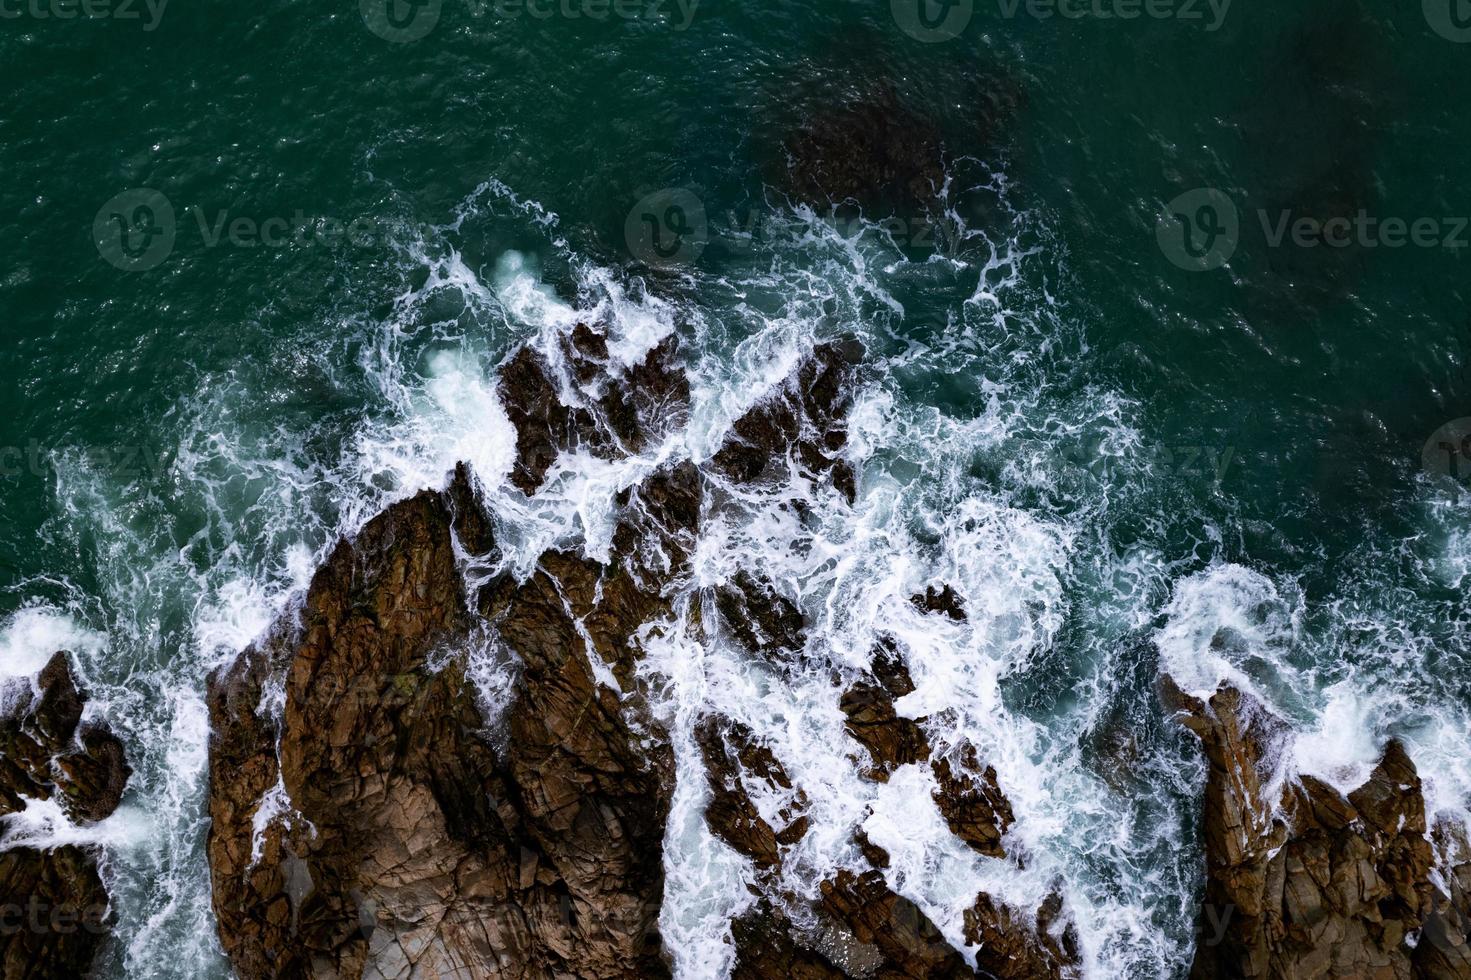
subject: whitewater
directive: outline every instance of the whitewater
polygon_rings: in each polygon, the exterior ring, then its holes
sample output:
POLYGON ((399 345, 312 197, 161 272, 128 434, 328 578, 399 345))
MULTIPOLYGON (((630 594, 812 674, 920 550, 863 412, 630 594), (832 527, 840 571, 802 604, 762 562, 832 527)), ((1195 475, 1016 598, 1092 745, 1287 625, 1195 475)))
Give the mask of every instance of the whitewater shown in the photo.
MULTIPOLYGON (((1467 821, 1471 787, 1467 668, 1436 606, 1436 590, 1459 587, 1467 572, 1463 503, 1426 480, 1417 488, 1417 538, 1373 543, 1311 597, 1293 572, 1229 559, 1240 536, 1220 462, 1184 471, 1181 453, 1152 439, 1144 406, 1090 378, 1086 297, 1078 297, 1048 215, 1012 209, 1004 178, 975 165, 951 175, 944 249, 915 259, 876 223, 838 225, 799 207, 733 241, 718 275, 697 264, 659 273, 581 253, 567 243, 558 215, 490 179, 436 227, 405 223, 390 247, 403 284, 385 311, 340 297, 329 322, 303 328, 298 355, 305 376, 331 397, 279 417, 260 387, 284 397, 299 379, 211 376, 158 425, 171 460, 160 497, 120 480, 82 451, 57 454, 49 539, 96 563, 22 581, 23 608, 0 629, 0 674, 30 675, 57 649, 73 653, 91 714, 106 719, 124 740, 136 773, 120 811, 92 828, 73 827, 55 805, 35 805, 6 822, 4 844, 98 843, 119 922, 106 973, 155 978, 229 975, 214 932, 204 851, 207 742, 204 679, 293 609, 325 552, 391 502, 443 484, 456 462, 470 462, 494 517, 503 565, 465 574, 528 573, 549 547, 607 557, 617 495, 670 462, 709 460, 734 421, 822 341, 856 337, 867 349, 845 452, 859 476, 856 502, 794 474, 776 490, 715 486, 726 506, 702 530, 674 623, 647 624, 640 670, 674 746, 678 781, 665 839, 664 943, 681 978, 724 977, 733 962, 727 923, 752 903, 752 864, 711 834, 702 815, 709 793, 693 730, 712 711, 751 727, 807 796, 811 827, 779 872, 792 895, 809 897, 839 868, 860 868, 855 829, 892 855, 885 877, 962 949, 962 912, 981 890, 1024 909, 1059 891, 1078 926, 1087 977, 1183 977, 1194 948, 1203 867, 1197 828, 1204 769, 1193 740, 1164 717, 1153 688, 1161 672, 1199 695, 1228 680, 1259 698, 1293 726, 1274 778, 1312 774, 1346 790, 1364 780, 1390 736, 1402 738, 1424 779, 1430 817, 1467 821), (603 324, 614 365, 631 366, 670 333, 680 337, 693 399, 689 424, 644 453, 617 461, 564 453, 530 499, 509 484, 516 435, 496 394, 496 366, 523 342, 554 364, 576 323, 603 324), (934 803, 930 768, 904 766, 886 784, 866 781, 834 692, 861 676, 880 636, 899 641, 917 687, 896 710, 922 722, 937 755, 968 742, 995 771, 1015 813, 1004 859, 980 856, 952 834, 934 803), (759 570, 804 612, 811 662, 783 674, 694 625, 713 589, 742 570, 759 570), (504 250, 485 263, 468 261, 457 244, 470 227, 508 227, 536 246, 504 250), (923 615, 908 598, 939 582, 960 594, 967 619, 923 615), (961 200, 983 197, 1007 233, 967 228, 961 200), (939 296, 963 296, 940 321, 910 322, 908 311, 939 296)), ((487 653, 474 661, 488 715, 514 697, 514 670, 487 653)), ((768 818, 793 801, 774 792, 753 802, 768 818)), ((266 801, 257 820, 285 819, 290 801, 266 801)))

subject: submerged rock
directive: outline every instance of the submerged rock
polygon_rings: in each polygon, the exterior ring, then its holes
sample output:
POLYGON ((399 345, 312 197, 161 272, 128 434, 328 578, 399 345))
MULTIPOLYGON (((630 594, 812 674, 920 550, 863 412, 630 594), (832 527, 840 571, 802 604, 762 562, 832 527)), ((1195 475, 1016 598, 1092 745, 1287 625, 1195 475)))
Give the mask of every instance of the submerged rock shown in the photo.
MULTIPOLYGON (((8 692, 9 712, 0 724, 0 815, 19 813, 31 801, 55 800, 73 821, 85 825, 104 819, 117 809, 131 773, 120 740, 103 724, 81 722, 86 699, 72 677, 67 653, 57 653, 38 674, 33 685, 23 680, 8 692)), ((94 847, 67 845, 45 850, 24 845, 0 851, 0 974, 8 978, 71 978, 86 975, 114 920, 97 866, 98 852, 94 847)))
POLYGON ((1221 939, 1199 944, 1190 976, 1195 978, 1356 977, 1415 978, 1471 978, 1471 947, 1467 946, 1465 893, 1448 894, 1442 889, 1427 831, 1425 806, 1419 776, 1400 742, 1391 740, 1369 780, 1346 796, 1310 775, 1286 786, 1280 799, 1269 799, 1262 772, 1284 725, 1253 699, 1227 684, 1206 702, 1180 691, 1169 677, 1161 681, 1163 700, 1200 739, 1209 765, 1202 821, 1206 856, 1206 888, 1200 933, 1221 939))

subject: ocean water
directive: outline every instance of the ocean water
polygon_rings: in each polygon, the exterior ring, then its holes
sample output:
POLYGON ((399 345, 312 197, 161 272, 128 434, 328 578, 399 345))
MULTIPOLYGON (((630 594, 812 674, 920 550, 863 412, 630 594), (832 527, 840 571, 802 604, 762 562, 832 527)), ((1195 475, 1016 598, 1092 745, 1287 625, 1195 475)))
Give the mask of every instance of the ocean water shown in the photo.
MULTIPOLYGON (((854 827, 894 855, 888 879, 959 943, 962 911, 982 888, 1026 908, 1057 887, 1079 924, 1088 977, 1184 977, 1202 882, 1197 819, 1204 772, 1192 739, 1164 719, 1153 690, 1161 671, 1202 693, 1229 679, 1265 699, 1297 733, 1279 766, 1348 787, 1365 777, 1389 736, 1405 740, 1438 817, 1465 821, 1471 801, 1471 663, 1467 650, 1471 383, 1466 281, 1471 209, 1466 30, 1453 3, 1169 4, 1127 20, 1128 4, 1064 5, 914 2, 580 4, 215 2, 112 5, 97 18, 38 3, 0 7, 0 48, 13 90, 0 119, 0 303, 6 328, 0 419, 0 676, 33 672, 57 648, 74 652, 91 704, 123 738, 136 773, 117 815, 86 829, 39 805, 7 823, 6 842, 100 842, 119 921, 105 977, 228 977, 208 906, 204 679, 289 608, 334 539, 468 459, 486 487, 516 570, 552 544, 604 553, 613 496, 665 461, 713 455, 728 425, 819 341, 857 335, 868 351, 848 449, 860 479, 854 506, 801 482, 737 502, 704 530, 695 559, 698 586, 759 566, 805 611, 813 650, 855 675, 881 632, 901 639, 918 689, 898 704, 942 748, 968 739, 995 768, 1018 816, 1008 844, 1026 865, 979 857, 947 832, 920 766, 878 786, 858 779, 828 674, 779 679, 727 646, 673 630, 650 636, 642 673, 659 688, 681 775, 666 841, 664 932, 680 977, 720 977, 730 964, 725 923, 749 901, 750 866, 706 831, 694 721, 715 709, 765 735, 812 804, 812 827, 783 872, 799 895, 857 858, 854 827), (496 364, 523 341, 544 345, 581 319, 605 322, 625 363, 671 332, 682 337, 695 400, 691 424, 645 456, 614 464, 569 456, 530 501, 507 484, 515 437, 494 393, 496 364), (816 212, 783 194, 784 141, 796 128, 883 93, 947 151, 942 205, 921 221, 816 212), (919 616, 906 597, 940 581, 961 593, 970 619, 919 616)), ((485 673, 488 704, 507 697, 506 677, 485 673)))

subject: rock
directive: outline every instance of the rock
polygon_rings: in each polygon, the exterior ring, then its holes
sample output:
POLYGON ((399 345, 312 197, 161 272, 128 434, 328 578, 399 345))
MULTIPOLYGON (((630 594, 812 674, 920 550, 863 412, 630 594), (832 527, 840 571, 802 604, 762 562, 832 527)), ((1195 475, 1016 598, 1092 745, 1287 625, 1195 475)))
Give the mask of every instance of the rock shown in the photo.
MULTIPOLYGON (((662 841, 673 774, 666 739, 634 734, 635 712, 597 678, 592 659, 628 658, 635 631, 663 608, 658 581, 646 595, 612 583, 631 572, 552 552, 524 583, 501 577, 474 598, 474 607, 522 664, 518 696, 503 719, 504 747, 495 747, 462 654, 480 626, 459 576, 451 534, 488 544, 489 522, 465 511, 474 496, 461 469, 445 494, 424 492, 372 519, 352 542, 342 541, 313 579, 297 623, 288 621, 209 683, 212 727, 209 854, 221 940, 239 977, 407 975, 641 977, 667 975, 656 925, 662 890, 662 841), (276 677, 284 678, 285 705, 280 717, 256 710, 276 677), (254 833, 261 808, 270 804, 277 814, 254 833)), ((666 472, 629 526, 689 512, 689 480, 666 472)), ((627 562, 693 531, 671 525, 657 546, 633 529, 624 535, 627 562)), ((638 731, 657 735, 645 717, 638 731)))
POLYGON ((750 652, 760 654, 770 659, 786 659, 801 653, 806 643, 803 616, 795 604, 777 591, 768 580, 742 569, 735 574, 729 582, 716 588, 714 593, 716 609, 725 628, 750 652))
MULTIPOLYGON (((81 723, 86 698, 76 687, 66 653, 57 653, 37 675, 34 694, 28 684, 17 690, 8 715, 0 723, 0 815, 23 811, 28 800, 56 800, 71 819, 83 825, 104 819, 117 809, 131 773, 120 741, 104 725, 81 723)), ((78 977, 86 974, 113 924, 108 897, 98 872, 96 848, 66 845, 47 850, 22 845, 0 852, 0 975, 19 980, 78 977)))
POLYGON ((941 133, 931 120, 903 104, 893 89, 886 87, 812 113, 783 143, 787 167, 784 184, 792 197, 825 213, 830 205, 852 202, 873 218, 924 213, 935 203, 944 184, 944 162, 941 133))
POLYGON ((934 925, 916 905, 889 890, 880 872, 872 871, 859 875, 843 869, 833 879, 822 883, 822 910, 850 930, 858 942, 875 946, 884 960, 879 976, 915 978, 954 978, 975 976, 958 952, 947 943, 934 925))
POLYGON ((856 387, 858 367, 865 353, 861 344, 856 340, 818 345, 793 373, 733 424, 731 432, 711 463, 716 471, 740 483, 752 483, 784 476, 791 467, 812 479, 825 475, 851 503, 857 491, 853 469, 839 456, 847 444, 846 416, 856 387))
POLYGON ((949 584, 945 584, 941 589, 936 589, 933 585, 928 586, 925 593, 912 596, 910 602, 922 612, 943 614, 956 621, 965 621, 967 618, 962 600, 949 584))
POLYGON ((819 952, 798 942, 793 935, 793 926, 785 914, 767 899, 761 899, 753 909, 732 921, 732 938, 737 951, 737 959, 731 974, 732 980, 768 980, 779 977, 795 980, 843 980, 847 975, 819 952))
POLYGON ((1471 960, 1465 956, 1465 909, 1437 886, 1420 780, 1401 743, 1392 740, 1368 781, 1346 797, 1309 775, 1288 786, 1279 800, 1267 799, 1260 772, 1284 726, 1260 705, 1231 686, 1223 686, 1207 703, 1180 691, 1167 676, 1160 681, 1163 700, 1201 740, 1209 764, 1203 818, 1207 881, 1200 932, 1220 939, 1199 944, 1191 972, 1193 978, 1342 977, 1471 977, 1471 960))
POLYGON ((897 767, 928 759, 931 749, 927 738, 917 721, 899 716, 894 707, 894 700, 914 691, 913 682, 893 642, 886 638, 875 651, 873 657, 873 680, 860 680, 843 693, 839 706, 847 717, 846 727, 849 733, 867 749, 873 764, 864 774, 867 778, 885 782, 897 767))
POLYGON ((1081 976, 1081 961, 1076 930, 1071 924, 1061 925, 1062 900, 1055 893, 1039 909, 1035 919, 1035 927, 983 892, 964 914, 966 944, 978 946, 977 965, 982 974, 1001 980, 1059 980, 1081 976), (1061 938, 1052 935, 1060 926, 1061 938))
POLYGON ((96 954, 114 924, 108 897, 97 870, 96 852, 89 848, 67 845, 47 851, 21 846, 0 853, 0 975, 9 980, 71 980, 88 975, 96 954))
POLYGON ((799 812, 806 807, 805 795, 794 788, 784 769, 768 747, 760 743, 748 727, 731 720, 712 716, 702 720, 695 733, 705 764, 712 797, 706 811, 706 819, 713 833, 741 853, 752 858, 761 868, 773 868, 781 863, 780 847, 795 844, 806 832, 809 820, 799 812), (793 804, 779 810, 783 822, 780 830, 775 830, 762 818, 747 789, 748 781, 765 783, 759 790, 765 794, 778 793, 793 797, 793 804))
POLYGON ((560 453, 579 448, 608 459, 645 452, 666 435, 683 425, 688 416, 689 390, 687 379, 677 365, 678 340, 672 334, 649 351, 644 360, 621 375, 609 359, 606 337, 598 328, 579 323, 561 345, 566 377, 559 376, 545 359, 529 346, 522 346, 501 368, 497 394, 517 433, 517 459, 511 474, 512 483, 529 496, 537 491, 560 453))
POLYGON ((966 743, 954 760, 947 756, 932 761, 932 769, 939 785, 933 799, 953 833, 982 854, 999 858, 1005 856, 1002 839, 1015 819, 1009 802, 999 787, 995 768, 990 766, 981 769, 974 746, 966 743))

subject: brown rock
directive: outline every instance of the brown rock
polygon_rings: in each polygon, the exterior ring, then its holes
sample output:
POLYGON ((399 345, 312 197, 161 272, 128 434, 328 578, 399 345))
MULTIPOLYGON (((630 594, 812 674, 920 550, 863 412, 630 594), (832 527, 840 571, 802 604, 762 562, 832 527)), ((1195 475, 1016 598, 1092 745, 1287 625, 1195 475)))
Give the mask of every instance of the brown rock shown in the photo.
POLYGON ((843 980, 847 975, 819 952, 798 942, 793 935, 793 927, 786 915, 766 899, 762 899, 753 909, 731 922, 732 936, 737 952, 737 960, 731 975, 732 980, 769 980, 780 977, 795 980, 843 980))
POLYGON ((898 716, 894 708, 894 700, 914 691, 914 685, 902 658, 892 640, 885 638, 873 654, 873 680, 860 680, 842 694, 840 706, 847 718, 846 727, 849 733, 867 749, 873 764, 863 775, 877 781, 886 781, 898 766, 922 761, 928 758, 931 750, 928 740, 919 724, 914 720, 898 716))
POLYGON ((805 796, 793 786, 784 769, 767 746, 759 742, 748 727, 728 719, 711 716, 702 720, 694 732, 705 763, 712 798, 706 810, 706 819, 713 833, 764 868, 773 868, 781 863, 780 846, 795 844, 805 833, 809 820, 800 814, 806 805, 805 796), (775 830, 761 817, 750 797, 747 780, 765 782, 765 790, 784 792, 794 797, 792 806, 783 808, 781 830, 775 830))
POLYGON ((729 582, 715 589, 715 606, 723 624, 748 651, 774 659, 786 659, 801 653, 806 641, 802 614, 792 601, 775 590, 770 582, 743 569, 735 574, 729 582))
MULTIPOLYGON (((402 975, 643 977, 667 974, 656 929, 662 885, 662 844, 672 768, 665 739, 646 749, 630 727, 632 709, 594 678, 590 657, 630 657, 631 636, 661 609, 658 588, 642 600, 604 580, 604 593, 619 596, 598 606, 600 580, 630 573, 553 552, 525 583, 502 579, 487 587, 476 602, 489 627, 522 663, 519 697, 506 713, 504 750, 494 748, 460 652, 479 625, 463 592, 450 531, 489 549, 488 520, 465 510, 473 499, 462 470, 445 494, 427 493, 395 505, 338 548, 314 578, 297 624, 283 623, 272 637, 211 681, 211 867, 221 939, 240 977, 402 975), (280 778, 290 807, 254 842, 252 828, 260 802, 280 778), (272 675, 284 676, 286 704, 279 727, 259 703, 272 675)), ((667 474, 660 501, 684 500, 677 477, 667 474)), ((646 508, 641 519, 690 511, 646 508)))
POLYGON ((981 770, 974 746, 966 744, 953 761, 949 756, 934 760, 931 765, 940 788, 932 796, 953 833, 984 855, 995 857, 1005 857, 1001 839, 1009 829, 1015 818, 1009 802, 999 787, 995 767, 988 766, 981 770))
POLYGON ((80 725, 85 697, 76 689, 66 653, 56 653, 36 677, 37 694, 32 694, 28 686, 19 690, 10 715, 0 721, 0 815, 24 810, 26 800, 56 800, 73 820, 86 823, 104 819, 117 808, 131 773, 121 743, 104 724, 80 725))
MULTIPOLYGON (((130 774, 122 744, 103 724, 80 725, 86 697, 76 688, 66 653, 56 653, 35 678, 39 693, 33 694, 28 683, 17 691, 10 715, 0 721, 0 815, 23 810, 28 800, 56 800, 72 819, 83 824, 104 819, 117 809, 130 774)), ((95 848, 67 845, 48 850, 19 846, 0 852, 0 976, 22 980, 78 977, 87 974, 114 921, 97 867, 98 854, 95 848)))
POLYGON ((1003 980, 1058 980, 1080 976, 1081 965, 1076 930, 1069 924, 1059 924, 1062 907, 1061 897, 1054 895, 1044 902, 1035 919, 1035 927, 984 893, 977 896, 976 903, 965 912, 965 936, 967 944, 977 946, 977 964, 982 973, 1003 980), (1062 933, 1060 939, 1052 934, 1055 927, 1062 933))
POLYGON ((798 367, 794 373, 735 422, 726 441, 712 461, 713 468, 729 478, 745 484, 785 475, 788 460, 794 460, 802 471, 814 478, 824 475, 851 501, 857 493, 851 468, 838 457, 847 444, 846 416, 856 387, 858 366, 865 354, 861 344, 854 339, 843 343, 821 343, 798 367))
POLYGON ((925 593, 912 596, 910 602, 922 612, 943 614, 956 621, 965 621, 967 617, 962 600, 948 583, 938 590, 934 585, 928 586, 925 593))
POLYGON ((96 854, 90 849, 69 845, 45 851, 23 846, 0 852, 0 975, 9 980, 71 980, 88 975, 96 954, 113 925, 108 897, 97 871, 96 854))
POLYGON ((1203 819, 1207 880, 1198 947, 1191 974, 1194 978, 1359 977, 1471 977, 1471 959, 1465 956, 1464 910, 1433 883, 1434 858, 1426 833, 1425 807, 1419 778, 1402 745, 1392 740, 1369 780, 1346 798, 1319 780, 1303 776, 1279 802, 1265 798, 1260 769, 1283 725, 1261 706, 1232 687, 1223 687, 1206 703, 1182 693, 1166 676, 1161 683, 1165 704, 1180 712, 1181 721, 1200 736, 1209 766, 1203 819))
POLYGON ((677 365, 678 340, 672 335, 650 350, 644 360, 620 376, 610 364, 605 334, 595 327, 579 323, 561 345, 568 376, 559 378, 548 363, 528 345, 521 348, 501 367, 498 389, 500 399, 517 433, 517 459, 511 475, 512 483, 528 495, 538 491, 549 469, 563 451, 579 447, 607 458, 643 452, 687 420, 689 397, 688 381, 677 365), (574 393, 573 404, 564 403, 564 393, 574 393))
POLYGON ((833 880, 822 883, 821 910, 850 930, 858 942, 875 946, 884 959, 879 976, 901 978, 954 978, 975 976, 960 954, 949 945, 934 925, 916 905, 891 891, 878 871, 858 875, 844 869, 833 880))

